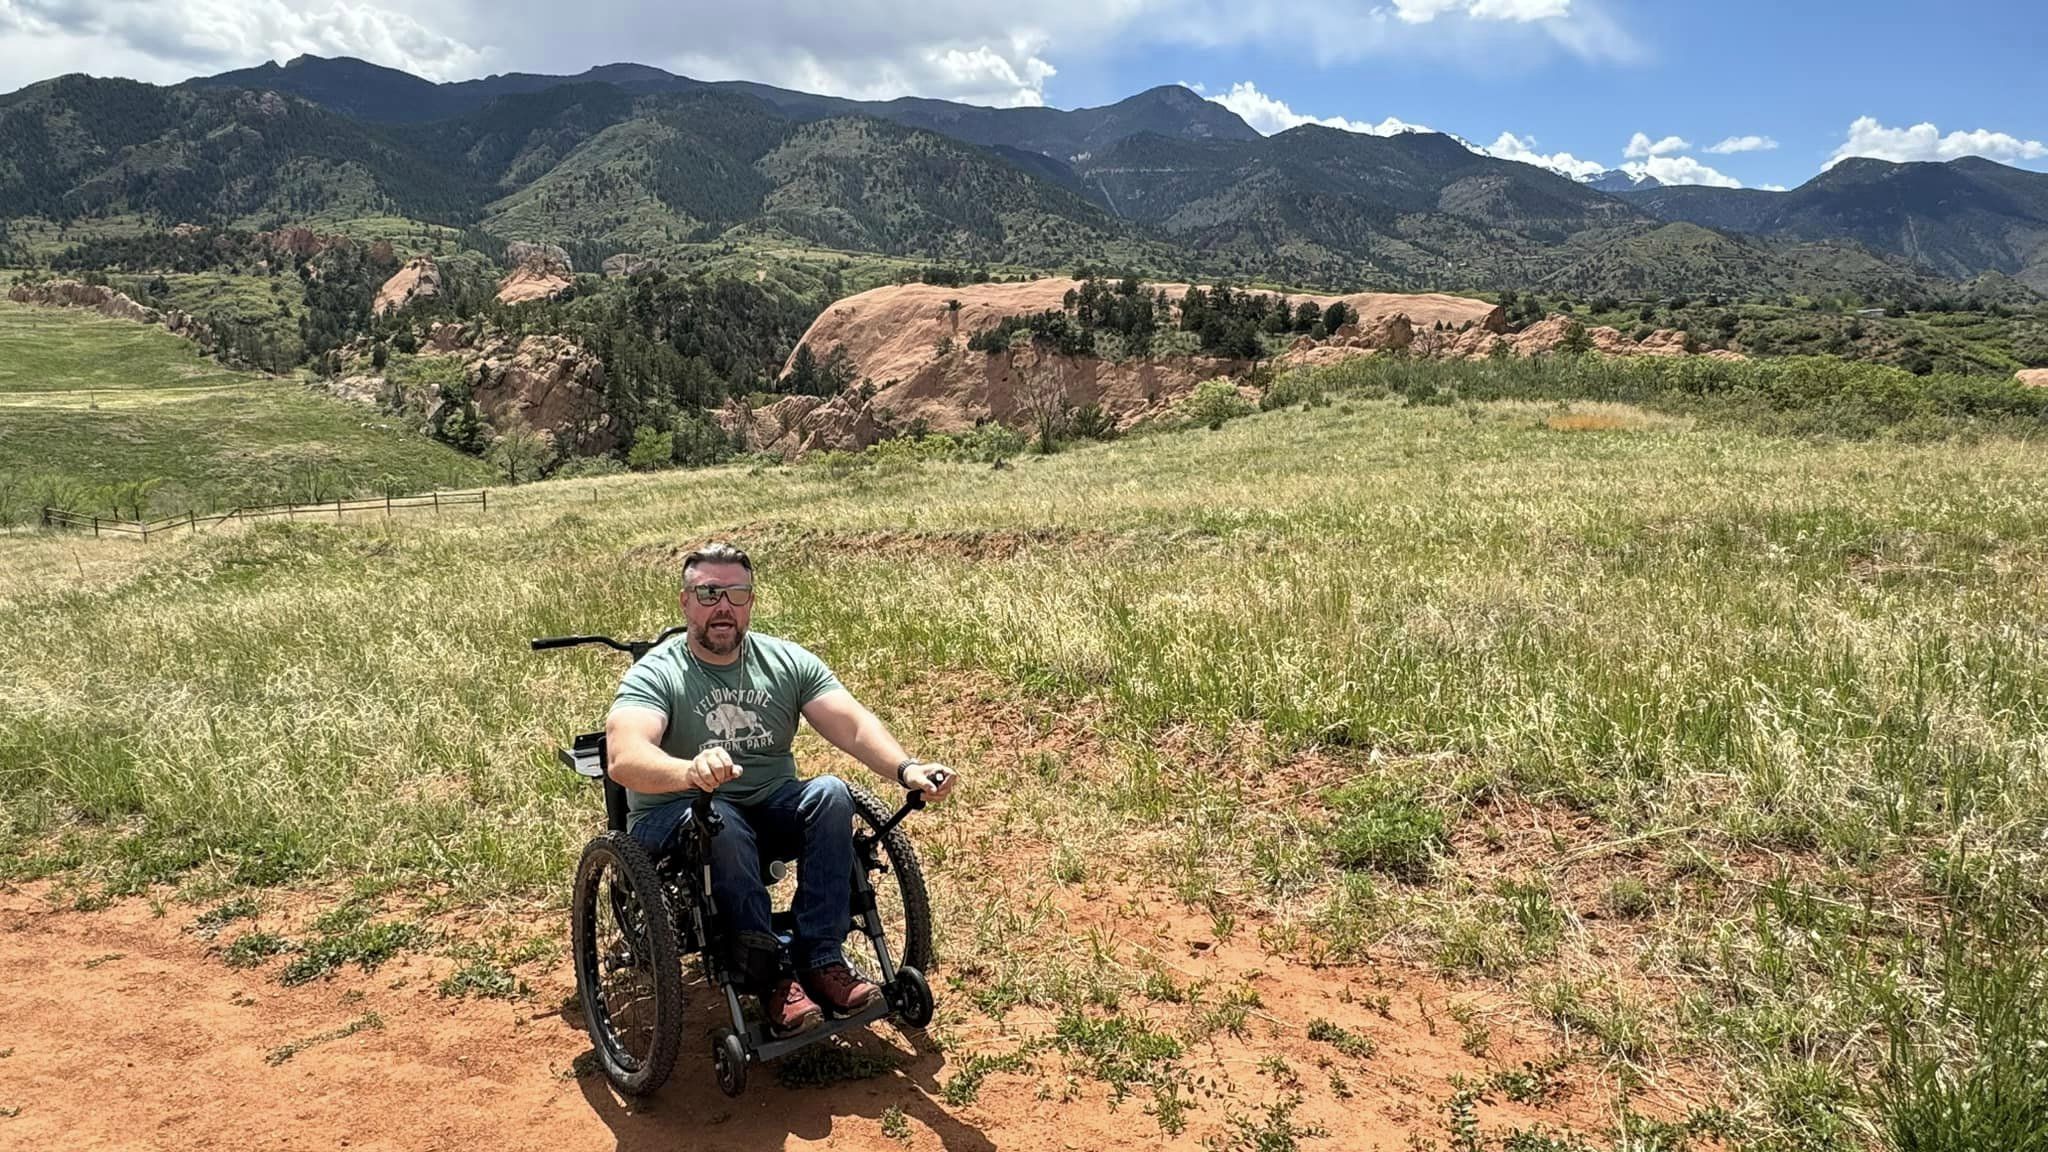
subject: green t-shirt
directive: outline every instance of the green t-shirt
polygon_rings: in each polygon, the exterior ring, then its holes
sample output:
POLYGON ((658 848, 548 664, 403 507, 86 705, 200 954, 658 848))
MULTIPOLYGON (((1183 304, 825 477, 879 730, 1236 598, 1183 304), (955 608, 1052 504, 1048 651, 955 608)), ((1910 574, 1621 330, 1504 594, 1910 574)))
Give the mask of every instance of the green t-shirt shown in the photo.
MULTIPOLYGON (((625 674, 612 705, 657 710, 669 719, 660 747, 670 756, 689 760, 708 747, 723 746, 742 770, 741 776, 718 787, 717 796, 742 805, 764 799, 797 774, 791 747, 805 704, 842 686, 821 659, 796 643, 750 632, 744 639, 741 659, 724 666, 697 660, 680 634, 654 649, 625 674)), ((694 789, 667 793, 640 793, 628 789, 629 829, 646 810, 695 795, 694 789)))

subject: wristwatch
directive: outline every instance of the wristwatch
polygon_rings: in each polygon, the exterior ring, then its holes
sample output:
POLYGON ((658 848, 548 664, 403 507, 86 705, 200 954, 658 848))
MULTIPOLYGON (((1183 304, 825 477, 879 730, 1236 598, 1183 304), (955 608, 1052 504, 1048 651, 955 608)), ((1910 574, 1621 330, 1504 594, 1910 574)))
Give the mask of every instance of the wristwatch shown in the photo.
POLYGON ((908 767, 920 765, 926 762, 914 757, 906 757, 896 765, 895 772, 897 783, 901 786, 905 784, 904 773, 908 767))

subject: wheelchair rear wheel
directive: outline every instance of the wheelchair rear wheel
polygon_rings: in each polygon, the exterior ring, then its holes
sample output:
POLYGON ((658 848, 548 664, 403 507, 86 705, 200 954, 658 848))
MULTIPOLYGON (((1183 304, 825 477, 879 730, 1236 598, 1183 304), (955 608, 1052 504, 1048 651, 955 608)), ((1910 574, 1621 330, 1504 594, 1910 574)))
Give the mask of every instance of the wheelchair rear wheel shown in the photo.
MULTIPOLYGON (((869 875, 875 891, 878 912, 896 967, 913 967, 929 974, 934 968, 932 924, 927 891, 916 850, 901 825, 877 840, 876 831, 889 820, 893 811, 872 793, 860 785, 849 785, 855 808, 853 827, 858 855, 864 854, 863 844, 870 845, 876 859, 887 871, 869 875)), ((881 981, 873 952, 857 915, 844 947, 847 961, 871 980, 881 981)))
POLYGON ((638 1096, 658 1090, 673 1070, 683 1027, 682 977, 673 922, 659 874, 646 850, 626 833, 613 830, 588 842, 578 866, 572 900, 572 940, 578 988, 591 1038, 609 1080, 622 1093, 638 1096))

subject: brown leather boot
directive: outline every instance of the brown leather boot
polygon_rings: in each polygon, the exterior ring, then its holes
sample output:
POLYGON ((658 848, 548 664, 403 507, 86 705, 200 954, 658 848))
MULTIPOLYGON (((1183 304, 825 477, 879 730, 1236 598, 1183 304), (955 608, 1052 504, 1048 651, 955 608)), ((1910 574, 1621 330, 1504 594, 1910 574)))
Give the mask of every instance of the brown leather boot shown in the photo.
POLYGON ((762 1000, 769 1031, 779 1037, 791 1036, 807 1030, 823 1022, 823 1013, 818 1004, 807 995, 802 985, 794 979, 783 978, 776 983, 762 1000))
POLYGON ((844 961, 831 963, 803 973, 804 982, 816 1000, 835 1016, 852 1015, 867 1007, 882 995, 882 989, 876 984, 856 974, 844 961))

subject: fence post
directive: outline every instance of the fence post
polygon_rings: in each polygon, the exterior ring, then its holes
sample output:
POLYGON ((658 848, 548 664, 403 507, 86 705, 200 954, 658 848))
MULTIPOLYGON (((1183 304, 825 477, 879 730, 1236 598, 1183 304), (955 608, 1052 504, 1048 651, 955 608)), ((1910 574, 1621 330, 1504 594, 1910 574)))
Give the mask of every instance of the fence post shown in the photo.
POLYGON ((342 500, 338 497, 335 502, 338 523, 342 518, 342 500))
POLYGON ((480 490, 480 497, 481 511, 487 513, 488 507, 488 489, 480 490))
POLYGON ((432 494, 434 512, 438 514, 439 503, 438 498, 438 490, 432 494))
POLYGON ((100 537, 99 519, 96 515, 93 518, 93 525, 95 538, 100 537))
POLYGON ((385 498, 385 507, 388 519, 391 513, 391 496, 387 489, 387 492, 385 498))
POLYGON ((196 532, 196 513, 188 508, 188 535, 196 532))

